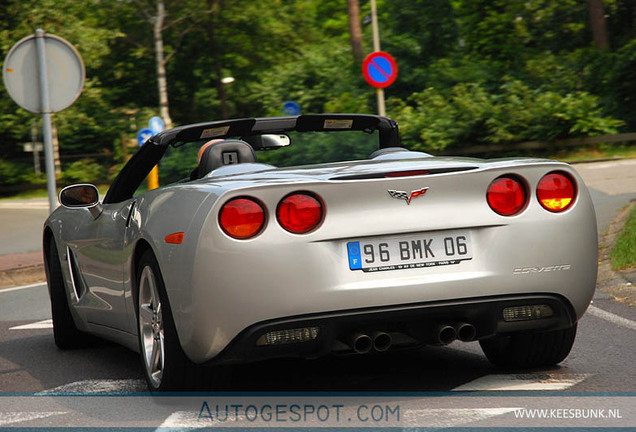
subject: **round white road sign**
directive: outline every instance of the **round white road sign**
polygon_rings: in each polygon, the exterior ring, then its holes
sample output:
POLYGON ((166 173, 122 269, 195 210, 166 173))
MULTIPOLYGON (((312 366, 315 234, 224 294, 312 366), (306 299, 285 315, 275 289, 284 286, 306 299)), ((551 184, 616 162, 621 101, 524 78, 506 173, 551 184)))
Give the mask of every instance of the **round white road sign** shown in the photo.
MULTIPOLYGON (((46 71, 48 82, 50 106, 48 112, 58 112, 70 106, 80 95, 84 84, 85 76, 85 69, 81 57, 75 48, 68 42, 62 38, 47 34, 43 35, 45 49, 46 71)), ((44 113, 41 100, 38 56, 36 44, 36 36, 32 35, 24 38, 13 46, 6 57, 3 67, 3 75, 4 83, 12 99, 23 108, 33 113, 44 113)))

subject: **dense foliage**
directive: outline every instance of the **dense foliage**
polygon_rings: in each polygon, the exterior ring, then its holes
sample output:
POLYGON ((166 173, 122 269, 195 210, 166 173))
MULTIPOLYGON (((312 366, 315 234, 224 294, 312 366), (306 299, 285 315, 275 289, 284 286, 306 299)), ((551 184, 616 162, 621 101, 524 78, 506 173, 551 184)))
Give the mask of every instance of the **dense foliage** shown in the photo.
MULTIPOLYGON (((395 84, 386 90, 388 115, 399 121, 405 143, 413 149, 433 152, 480 144, 546 140, 633 131, 636 126, 636 111, 631 107, 636 95, 636 0, 522 0, 377 0, 382 47, 396 58, 401 72, 395 84), (594 2, 603 6, 609 49, 597 49, 588 7, 594 2)), ((162 34, 165 51, 170 114, 176 125, 228 117, 280 115, 284 101, 298 101, 304 113, 327 112, 376 112, 375 92, 363 80, 359 64, 351 54, 346 0, 164 0, 167 14, 162 34), (229 85, 221 81, 227 75, 236 79, 229 85)), ((106 179, 123 160, 138 131, 151 116, 159 114, 153 25, 158 0, 5 0, 0 8, 0 50, 5 54, 18 41, 40 27, 73 43, 82 55, 88 76, 83 94, 71 108, 54 115, 66 181, 106 179)), ((31 156, 22 151, 22 144, 31 140, 31 122, 39 117, 18 108, 0 84, 0 133, 4 139, 0 149, 0 177, 3 186, 33 180, 31 156)), ((365 53, 372 51, 370 25, 362 26, 365 53)), ((369 1, 359 0, 362 18, 370 12, 369 1)))

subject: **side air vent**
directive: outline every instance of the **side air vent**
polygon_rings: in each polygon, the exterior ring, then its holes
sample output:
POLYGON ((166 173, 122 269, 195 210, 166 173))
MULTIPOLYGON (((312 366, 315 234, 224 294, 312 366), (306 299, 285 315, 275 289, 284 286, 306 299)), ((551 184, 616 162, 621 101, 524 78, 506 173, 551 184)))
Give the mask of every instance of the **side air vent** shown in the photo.
POLYGON ((84 294, 86 290, 81 274, 77 267, 77 262, 70 248, 67 248, 68 263, 69 267, 69 271, 71 276, 73 289, 75 296, 78 301, 84 294))

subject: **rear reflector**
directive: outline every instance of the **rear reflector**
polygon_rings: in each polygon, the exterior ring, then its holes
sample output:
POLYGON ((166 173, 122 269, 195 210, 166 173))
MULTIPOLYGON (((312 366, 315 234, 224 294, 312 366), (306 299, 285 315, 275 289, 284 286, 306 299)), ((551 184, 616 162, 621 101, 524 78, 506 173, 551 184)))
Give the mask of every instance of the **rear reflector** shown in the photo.
POLYGON ((251 198, 236 198, 227 202, 221 209, 219 216, 219 223, 224 232, 231 237, 238 239, 249 239, 261 232, 265 222, 265 212, 262 206, 255 200, 251 198))
POLYGON ((532 320, 547 318, 552 317, 554 313, 553 309, 548 305, 528 305, 526 306, 521 306, 505 308, 503 311, 503 317, 504 321, 509 322, 532 320))
POLYGON ((294 193, 283 198, 279 204, 277 210, 277 218, 281 226, 286 230, 295 234, 302 234, 307 233, 313 230, 322 222, 323 216, 323 208, 321 202, 312 194, 302 192, 300 193, 294 193))
POLYGON ((576 194, 576 189, 573 181, 569 176, 564 173, 558 172, 554 172, 548 174, 541 179, 537 187, 537 196, 542 206, 547 210, 553 212, 559 212, 567 210, 573 204, 576 194))
POLYGON ((165 242, 171 244, 180 244, 183 242, 184 238, 184 233, 182 232, 178 232, 176 233, 170 234, 165 237, 165 242))
POLYGON ((520 212, 527 205, 527 194, 525 186, 517 177, 511 176, 503 176, 494 180, 489 186, 487 194, 487 201, 492 210, 503 216, 512 216, 520 212))
POLYGON ((262 346, 281 345, 285 344, 298 343, 314 340, 318 337, 319 331, 319 327, 311 327, 307 328, 300 328, 275 331, 269 332, 259 337, 255 345, 262 346))

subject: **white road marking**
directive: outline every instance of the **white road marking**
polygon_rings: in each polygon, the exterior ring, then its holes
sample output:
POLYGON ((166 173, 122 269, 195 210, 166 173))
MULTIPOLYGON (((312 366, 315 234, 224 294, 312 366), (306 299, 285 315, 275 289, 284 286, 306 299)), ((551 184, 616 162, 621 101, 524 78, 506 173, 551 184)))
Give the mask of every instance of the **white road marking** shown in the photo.
POLYGON ((472 409, 468 408, 444 408, 432 409, 410 410, 406 411, 403 415, 406 426, 420 427, 424 425, 428 428, 439 428, 456 427, 478 421, 484 420, 513 412, 521 408, 507 407, 500 408, 476 408, 472 409))
POLYGON ((628 328, 636 331, 636 322, 598 308, 594 306, 590 306, 587 311, 590 315, 603 319, 612 323, 616 325, 628 328))
POLYGON ((53 324, 52 319, 49 319, 37 322, 36 322, 29 324, 17 326, 9 328, 9 330, 22 330, 45 329, 51 329, 53 328, 53 324))
POLYGON ((64 415, 69 413, 67 412, 0 412, 0 426, 5 426, 21 422, 26 422, 45 418, 53 416, 64 415))
POLYGON ((164 430, 164 428, 182 428, 195 429, 206 428, 210 425, 201 422, 196 415, 193 415, 193 412, 181 411, 173 412, 169 417, 165 419, 156 431, 164 430))
POLYGON ((45 395, 59 393, 76 393, 91 394, 108 393, 131 392, 144 392, 148 390, 144 381, 135 379, 122 379, 120 380, 86 380, 71 383, 37 393, 37 395, 45 395))
POLYGON ((581 382, 591 375, 589 374, 562 374, 540 373, 531 373, 527 374, 513 374, 489 375, 482 377, 453 389, 453 391, 553 391, 564 390, 573 386, 581 382))
POLYGON ((8 288, 0 288, 0 294, 10 292, 16 291, 33 288, 40 287, 45 287, 47 283, 43 282, 40 282, 42 283, 38 283, 21 286, 8 288))

